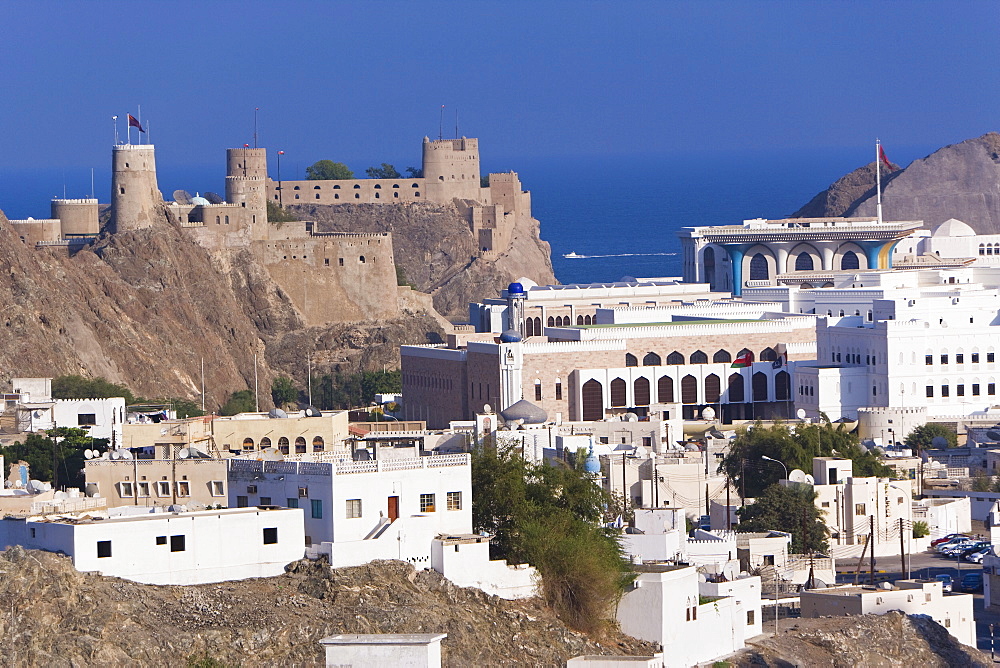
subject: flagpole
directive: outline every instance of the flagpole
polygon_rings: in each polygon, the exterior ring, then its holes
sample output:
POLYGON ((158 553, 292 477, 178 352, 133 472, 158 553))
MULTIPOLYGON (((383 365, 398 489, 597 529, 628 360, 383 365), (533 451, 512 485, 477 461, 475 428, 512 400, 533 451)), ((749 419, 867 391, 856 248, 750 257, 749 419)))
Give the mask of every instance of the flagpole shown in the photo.
POLYGON ((880 161, 881 157, 880 148, 880 140, 876 139, 876 158, 875 162, 876 166, 877 190, 877 221, 880 225, 883 221, 882 212, 881 185, 880 172, 881 172, 880 161))
POLYGON ((137 105, 137 121, 139 126, 140 127, 136 129, 139 130, 138 135, 138 142, 141 146, 142 142, 141 137, 142 132, 141 130, 142 126, 141 119, 141 105, 137 105))
POLYGON ((118 116, 114 114, 113 118, 114 132, 114 142, 116 146, 119 145, 119 141, 118 128, 117 124, 118 116))

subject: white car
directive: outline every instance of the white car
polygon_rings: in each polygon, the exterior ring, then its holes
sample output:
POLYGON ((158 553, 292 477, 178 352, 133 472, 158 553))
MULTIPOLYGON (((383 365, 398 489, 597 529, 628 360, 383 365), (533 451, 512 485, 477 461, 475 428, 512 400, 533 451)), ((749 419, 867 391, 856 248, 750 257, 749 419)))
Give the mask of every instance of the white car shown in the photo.
POLYGON ((975 563, 981 563, 986 555, 990 554, 992 550, 992 546, 982 549, 967 556, 965 559, 970 562, 975 563))

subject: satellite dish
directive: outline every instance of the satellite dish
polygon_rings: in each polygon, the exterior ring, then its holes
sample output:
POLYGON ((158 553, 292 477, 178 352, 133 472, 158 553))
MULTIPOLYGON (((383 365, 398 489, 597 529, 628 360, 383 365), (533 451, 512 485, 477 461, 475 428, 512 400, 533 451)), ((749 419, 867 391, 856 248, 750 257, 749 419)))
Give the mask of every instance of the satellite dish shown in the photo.
POLYGON ((806 415, 806 411, 801 408, 796 411, 796 417, 800 420, 805 419, 806 415))
POLYGON ((283 461, 284 459, 282 453, 275 448, 271 447, 272 448, 266 448, 261 451, 260 459, 263 461, 283 461))
POLYGON ((110 457, 110 451, 106 451, 102 453, 100 458, 104 460, 108 460, 112 457, 110 457))
POLYGON ((644 458, 647 453, 646 449, 642 446, 636 446, 633 453, 635 457, 640 458, 644 458))
POLYGON ((160 435, 165 435, 168 433, 168 429, 169 428, 165 427, 160 430, 160 435))
POLYGON ((42 417, 42 412, 38 410, 37 410, 33 412, 33 417, 37 419, 42 417))
POLYGON ((716 413, 715 409, 710 406, 707 407, 702 410, 702 419, 710 421, 716 419, 716 413))
POLYGON ((487 403, 483 405, 483 413, 492 413, 492 409, 491 405, 487 403))
POLYGON ((123 449, 119 451, 120 458, 124 460, 130 460, 134 458, 132 454, 129 450, 123 449))
POLYGON ((805 474, 805 479, 804 481, 806 484, 813 485, 816 483, 812 474, 805 474))
POLYGON ((95 454, 93 450, 87 449, 86 449, 84 453, 85 459, 90 460, 94 458, 95 454))
POLYGON ((182 459, 186 459, 190 457, 191 454, 189 449, 187 448, 182 448, 178 453, 178 458, 182 459))
POLYGON ((937 436, 932 439, 932 445, 936 448, 948 448, 948 440, 941 436, 937 436))
POLYGON ((1000 432, 994 431, 995 430, 990 430, 986 432, 986 436, 993 441, 1000 441, 1000 432))
POLYGON ((273 419, 277 419, 288 418, 287 413, 283 410, 279 408, 272 408, 268 413, 268 417, 273 419))
POLYGON ((880 586, 883 590, 892 590, 893 587, 891 583, 887 582, 883 582, 880 586))
POLYGON ((304 411, 305 417, 322 417, 322 413, 319 409, 315 407, 310 405, 304 411))
POLYGON ((62 500, 68 498, 68 494, 64 491, 58 491, 54 493, 54 499, 57 500, 62 500))
POLYGON ((120 458, 120 453, 116 450, 110 452, 110 459, 115 460, 121 459, 120 458))
POLYGON ((794 469, 789 472, 788 477, 788 481, 796 483, 802 483, 806 482, 806 474, 802 470, 798 469, 794 469))
POLYGON ((630 413, 626 413, 624 417, 626 419, 623 421, 632 422, 638 422, 638 416, 634 413, 628 412, 630 413))
POLYGON ((206 192, 204 196, 211 204, 223 204, 225 200, 217 194, 213 192, 206 192))
POLYGON ((173 197, 174 201, 178 204, 185 205, 192 205, 192 196, 187 191, 179 189, 173 192, 173 197))

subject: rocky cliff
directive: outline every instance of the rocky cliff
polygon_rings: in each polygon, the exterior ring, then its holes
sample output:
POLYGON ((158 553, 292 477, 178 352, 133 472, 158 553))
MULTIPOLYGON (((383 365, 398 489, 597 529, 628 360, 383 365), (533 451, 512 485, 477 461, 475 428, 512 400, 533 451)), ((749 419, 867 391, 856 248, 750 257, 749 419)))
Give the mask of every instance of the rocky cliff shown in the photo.
MULTIPOLYGON (((980 234, 1000 234, 1000 134, 992 133, 944 147, 898 171, 883 175, 883 217, 887 220, 924 220, 924 227, 931 229, 951 217, 964 221, 980 234)), ((837 181, 792 216, 800 217, 829 216, 875 216, 874 164, 870 164, 854 171, 837 181)))
POLYGON ((563 666, 569 657, 585 654, 649 654, 655 650, 651 645, 611 631, 601 643, 567 628, 537 599, 510 603, 474 589, 458 588, 433 571, 416 571, 411 564, 382 560, 362 567, 333 570, 316 562, 295 562, 284 576, 190 587, 142 585, 118 579, 76 572, 68 558, 13 547, 0 555, 0 650, 8 666, 181 666, 209 658, 221 666, 323 665, 323 652, 318 640, 336 633, 448 633, 442 644, 443 666, 503 665, 563 666))
MULTIPOLYGON (((97 244, 70 257, 25 246, 0 211, 0 325, 6 329, 0 344, 0 363, 6 377, 76 374, 104 377, 127 386, 140 396, 197 398, 200 388, 201 359, 205 360, 207 403, 211 409, 220 406, 231 392, 252 387, 256 353, 261 387, 269 388, 272 376, 282 372, 304 381, 307 356, 312 355, 315 371, 374 369, 396 364, 399 344, 439 340, 443 332, 436 319, 417 308, 389 321, 368 321, 346 325, 305 328, 288 298, 246 250, 210 254, 188 238, 184 231, 165 216, 155 227, 103 237, 97 244)), ((269 393, 264 389, 262 402, 269 405, 269 393)))
POLYGON ((403 269, 407 280, 415 285, 418 290, 432 293, 435 308, 444 315, 455 317, 468 316, 468 302, 499 295, 499 291, 512 281, 525 275, 540 284, 552 284, 556 282, 551 263, 549 245, 540 239, 538 220, 525 219, 516 224, 509 249, 493 261, 478 257, 477 242, 465 219, 454 205, 420 204, 383 204, 297 205, 288 207, 299 219, 316 221, 318 232, 389 232, 393 233, 395 261, 403 269))

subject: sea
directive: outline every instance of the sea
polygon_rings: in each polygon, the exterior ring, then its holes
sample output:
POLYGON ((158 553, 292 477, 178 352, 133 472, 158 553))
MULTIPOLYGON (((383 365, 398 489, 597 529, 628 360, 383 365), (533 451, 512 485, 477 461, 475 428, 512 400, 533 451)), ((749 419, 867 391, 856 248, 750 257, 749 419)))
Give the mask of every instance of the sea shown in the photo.
MULTIPOLYGON (((656 155, 529 157, 512 155, 499 160, 483 155, 483 171, 518 171, 524 189, 531 191, 533 215, 541 222, 541 237, 551 245, 554 271, 560 283, 614 282, 626 277, 680 277, 682 268, 677 230, 685 226, 735 224, 751 218, 780 218, 788 216, 837 179, 867 162, 873 150, 869 147, 835 147, 806 150, 772 149, 732 151, 684 152, 656 155)), ((90 168, 27 170, 0 169, 0 208, 11 218, 47 218, 51 196, 86 197, 92 192, 90 168)), ((224 192, 224 163, 213 165, 157 165, 161 190, 168 199, 175 189, 224 192)), ((892 160, 904 165, 933 151, 931 146, 893 147, 892 160)), ((110 175, 106 168, 94 171, 94 192, 102 202, 108 201, 110 175)))

